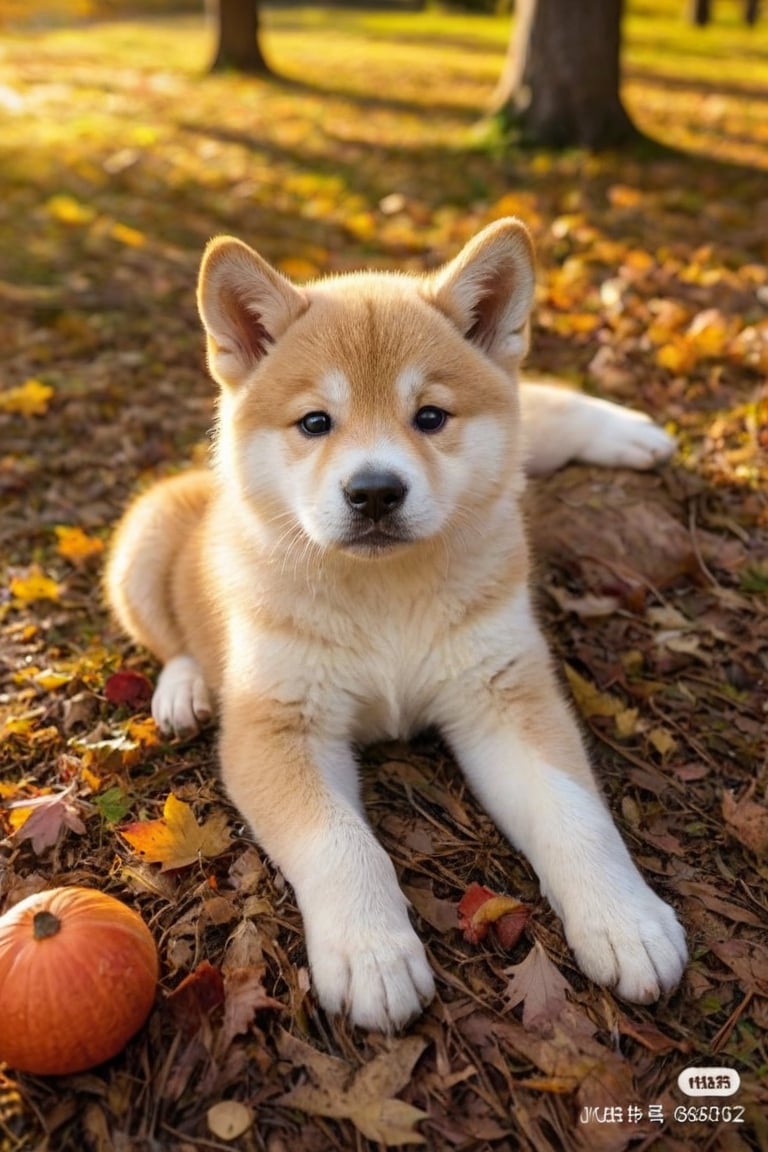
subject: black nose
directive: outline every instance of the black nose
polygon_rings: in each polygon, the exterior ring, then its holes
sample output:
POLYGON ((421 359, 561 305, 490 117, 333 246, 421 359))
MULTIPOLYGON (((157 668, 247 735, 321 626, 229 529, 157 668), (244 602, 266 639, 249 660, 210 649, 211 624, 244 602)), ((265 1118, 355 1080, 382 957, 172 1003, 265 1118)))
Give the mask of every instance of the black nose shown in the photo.
POLYGON ((372 521, 377 522, 397 509, 404 501, 407 489, 398 475, 392 472, 362 471, 353 475, 343 489, 346 501, 352 509, 372 521))

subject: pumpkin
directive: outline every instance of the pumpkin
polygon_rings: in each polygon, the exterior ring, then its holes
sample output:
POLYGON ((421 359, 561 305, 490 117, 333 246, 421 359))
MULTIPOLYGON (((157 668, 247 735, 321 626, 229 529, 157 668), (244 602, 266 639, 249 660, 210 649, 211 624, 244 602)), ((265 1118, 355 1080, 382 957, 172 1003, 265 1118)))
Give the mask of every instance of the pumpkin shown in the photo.
POLYGON ((138 914, 111 895, 81 887, 62 887, 35 894, 13 906, 0 919, 0 1058, 17 1070, 41 1075, 73 1073, 91 1068, 116 1055, 145 1022, 154 1001, 158 974, 157 952, 150 930, 138 914))

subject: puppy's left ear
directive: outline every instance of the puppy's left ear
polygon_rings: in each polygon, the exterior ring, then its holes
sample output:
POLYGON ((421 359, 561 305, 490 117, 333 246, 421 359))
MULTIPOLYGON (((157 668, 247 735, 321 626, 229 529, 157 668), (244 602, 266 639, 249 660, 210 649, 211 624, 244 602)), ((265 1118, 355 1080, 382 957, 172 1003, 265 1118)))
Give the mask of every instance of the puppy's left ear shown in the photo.
POLYGON ((468 243, 457 257, 429 278, 427 294, 434 304, 449 317, 465 337, 503 367, 513 370, 528 349, 528 320, 533 298, 535 279, 533 244, 526 228, 519 220, 510 217, 498 221, 483 230, 468 243))

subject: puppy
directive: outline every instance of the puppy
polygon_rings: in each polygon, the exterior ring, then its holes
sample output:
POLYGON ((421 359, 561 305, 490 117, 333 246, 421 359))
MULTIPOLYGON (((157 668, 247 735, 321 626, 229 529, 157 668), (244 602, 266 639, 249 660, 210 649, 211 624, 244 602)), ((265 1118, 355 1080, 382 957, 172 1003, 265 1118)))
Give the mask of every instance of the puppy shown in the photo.
POLYGON ((479 800, 514 846, 528 855, 584 974, 630 1001, 649 1002, 678 984, 687 957, 683 933, 672 909, 651 891, 633 863, 602 799, 530 605, 528 552, 520 507, 525 473, 555 469, 570 459, 645 469, 672 453, 672 439, 639 413, 545 385, 517 386, 517 368, 526 350, 534 279, 532 244, 522 223, 510 218, 487 227, 442 269, 423 278, 383 273, 348 274, 297 288, 245 245, 227 237, 210 243, 199 274, 199 308, 207 336, 210 371, 221 387, 213 468, 165 479, 134 502, 117 531, 106 576, 109 601, 124 629, 164 664, 151 707, 164 732, 189 733, 218 712, 223 782, 259 842, 292 884, 304 921, 314 988, 321 1004, 363 1027, 390 1030, 403 1026, 434 995, 433 977, 390 860, 371 831, 361 805, 355 756, 357 745, 439 727, 479 800))

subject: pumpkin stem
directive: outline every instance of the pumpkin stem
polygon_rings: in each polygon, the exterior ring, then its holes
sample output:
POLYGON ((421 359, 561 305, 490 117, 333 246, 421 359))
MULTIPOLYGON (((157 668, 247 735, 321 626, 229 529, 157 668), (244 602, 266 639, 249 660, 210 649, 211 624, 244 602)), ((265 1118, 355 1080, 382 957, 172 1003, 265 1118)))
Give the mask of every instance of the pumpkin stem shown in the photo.
POLYGON ((51 937, 58 933, 61 927, 61 920, 49 911, 41 911, 36 913, 33 919, 33 932, 35 940, 39 940, 51 937))

